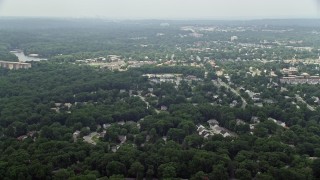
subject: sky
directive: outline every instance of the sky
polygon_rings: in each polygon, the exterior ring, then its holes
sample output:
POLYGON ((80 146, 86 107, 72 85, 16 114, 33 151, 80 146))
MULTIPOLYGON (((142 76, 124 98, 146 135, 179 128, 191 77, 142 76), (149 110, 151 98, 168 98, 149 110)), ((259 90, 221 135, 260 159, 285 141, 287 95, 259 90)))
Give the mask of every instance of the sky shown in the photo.
POLYGON ((129 19, 216 19, 253 19, 276 18, 320 18, 320 0, 0 0, 0 17, 6 17, 10 16, 19 17, 62 17, 85 18, 129 19))

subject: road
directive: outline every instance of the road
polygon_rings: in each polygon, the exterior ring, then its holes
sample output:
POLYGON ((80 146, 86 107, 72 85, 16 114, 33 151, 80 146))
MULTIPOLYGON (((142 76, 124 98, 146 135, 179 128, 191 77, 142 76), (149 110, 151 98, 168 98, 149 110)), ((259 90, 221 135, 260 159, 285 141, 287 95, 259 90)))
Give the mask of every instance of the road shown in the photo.
POLYGON ((307 103, 300 95, 296 94, 295 95, 295 96, 297 100, 298 101, 303 103, 306 104, 307 108, 312 111, 315 111, 315 108, 307 103))
POLYGON ((148 110, 150 106, 149 103, 149 102, 146 101, 145 97, 144 97, 141 95, 142 91, 138 91, 138 95, 134 95, 134 96, 138 96, 142 101, 146 103, 147 107, 148 110))
POLYGON ((219 86, 223 86, 228 89, 230 89, 231 93, 232 92, 241 98, 242 102, 242 104, 241 108, 244 108, 242 109, 246 108, 247 104, 246 100, 240 95, 238 91, 234 89, 224 82, 219 79, 217 81, 213 81, 215 85, 219 86))

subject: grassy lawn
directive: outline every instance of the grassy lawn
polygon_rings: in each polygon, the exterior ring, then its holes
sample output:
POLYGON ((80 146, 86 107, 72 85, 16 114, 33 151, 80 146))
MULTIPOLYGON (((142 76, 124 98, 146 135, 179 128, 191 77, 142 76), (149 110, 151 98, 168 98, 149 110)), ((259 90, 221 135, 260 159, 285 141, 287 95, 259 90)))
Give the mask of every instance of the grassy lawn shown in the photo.
POLYGON ((92 136, 92 140, 97 143, 100 141, 99 138, 99 136, 97 135, 93 137, 92 136))

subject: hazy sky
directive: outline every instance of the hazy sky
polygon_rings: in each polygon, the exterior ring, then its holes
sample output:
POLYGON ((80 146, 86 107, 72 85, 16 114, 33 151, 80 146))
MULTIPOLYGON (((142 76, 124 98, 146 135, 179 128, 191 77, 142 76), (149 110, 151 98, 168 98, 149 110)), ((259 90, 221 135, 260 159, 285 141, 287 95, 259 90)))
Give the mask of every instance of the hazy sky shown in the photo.
POLYGON ((200 19, 248 19, 271 18, 320 18, 320 6, 319 1, 315 0, 0 0, 0 16, 30 16, 53 17, 101 17, 113 19, 200 19))

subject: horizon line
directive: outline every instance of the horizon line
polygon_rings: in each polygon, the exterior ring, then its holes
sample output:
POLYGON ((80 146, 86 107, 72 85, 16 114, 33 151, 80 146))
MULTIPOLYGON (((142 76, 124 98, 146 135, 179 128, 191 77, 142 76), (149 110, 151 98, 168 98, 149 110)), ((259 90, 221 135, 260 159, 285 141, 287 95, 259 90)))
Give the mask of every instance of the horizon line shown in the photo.
POLYGON ((206 17, 200 18, 187 18, 189 17, 181 18, 155 18, 157 17, 151 18, 138 18, 140 17, 132 18, 128 18, 122 17, 118 18, 112 17, 90 17, 65 17, 45 16, 0 16, 0 19, 59 19, 63 20, 72 19, 76 19, 80 20, 81 19, 86 20, 91 19, 98 20, 125 21, 153 20, 158 21, 162 20, 162 21, 166 20, 167 21, 244 21, 265 20, 320 20, 320 17, 263 17, 251 18, 247 17, 233 18, 222 17, 216 18, 211 17, 204 18, 206 17))

